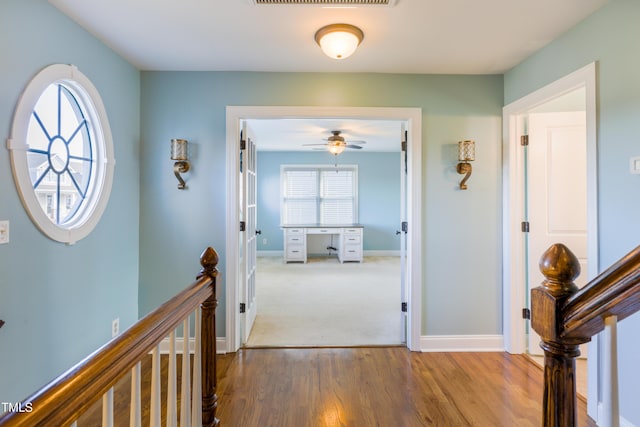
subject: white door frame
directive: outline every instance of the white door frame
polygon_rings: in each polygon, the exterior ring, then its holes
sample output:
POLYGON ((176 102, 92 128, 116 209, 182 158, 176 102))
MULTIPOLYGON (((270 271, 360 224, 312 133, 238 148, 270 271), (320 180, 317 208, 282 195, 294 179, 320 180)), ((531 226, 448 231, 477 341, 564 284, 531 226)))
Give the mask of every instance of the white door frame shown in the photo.
MULTIPOLYGON (((525 246, 524 233, 520 232, 521 222, 524 218, 523 170, 524 166, 523 150, 521 150, 517 130, 518 117, 533 108, 574 90, 584 87, 586 94, 587 182, 588 272, 588 281, 596 276, 599 268, 598 252, 597 189, 597 145, 596 122, 596 63, 594 62, 508 105, 503 108, 503 329, 505 350, 515 354, 524 353, 526 349, 525 321, 522 317, 522 310, 525 306, 526 297, 524 288, 525 266, 525 246)), ((593 367, 597 367, 597 337, 594 337, 589 349, 589 408, 597 403, 598 375, 592 375, 593 367)), ((593 410, 589 409, 592 418, 593 410)))
POLYGON ((409 274, 407 278, 409 291, 408 300, 408 316, 407 347, 413 351, 420 351, 421 318, 422 270, 421 266, 422 254, 422 112, 420 108, 337 107, 227 106, 226 113, 226 243, 225 284, 226 306, 226 343, 228 352, 236 352, 241 344, 239 314, 238 270, 239 202, 238 198, 239 128, 240 120, 296 118, 345 118, 380 120, 400 120, 408 122, 408 201, 407 212, 409 227, 407 251, 407 259, 409 274))

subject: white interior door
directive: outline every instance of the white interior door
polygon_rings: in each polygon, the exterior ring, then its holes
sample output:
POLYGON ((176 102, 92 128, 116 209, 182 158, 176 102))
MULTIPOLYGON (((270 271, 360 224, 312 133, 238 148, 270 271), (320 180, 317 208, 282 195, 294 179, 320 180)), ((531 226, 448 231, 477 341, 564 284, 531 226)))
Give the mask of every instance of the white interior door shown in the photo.
MULTIPOLYGON (((528 241, 528 284, 527 295, 544 280, 538 265, 541 256, 553 243, 563 243, 576 255, 581 265, 581 273, 575 282, 580 288, 586 284, 587 270, 587 169, 586 114, 582 112, 542 113, 529 114, 528 119, 529 144, 528 148, 527 181, 528 219, 530 226, 528 241)), ((539 344, 541 338, 529 327, 529 353, 534 354, 542 354, 539 344)), ((583 356, 586 349, 583 345, 583 356)))
POLYGON ((257 312, 256 289, 256 269, 257 243, 256 224, 257 218, 256 187, 256 149, 253 134, 246 121, 243 120, 241 136, 243 148, 240 155, 241 207, 240 211, 241 221, 244 225, 241 229, 241 248, 240 252, 241 262, 241 270, 240 279, 242 283, 241 290, 241 328, 242 344, 246 343, 254 323, 257 312))
POLYGON ((401 176, 400 181, 400 211, 401 227, 398 231, 400 238, 400 274, 401 296, 402 307, 401 316, 401 334, 403 342, 407 343, 408 321, 408 294, 409 296, 408 287, 407 238, 408 225, 407 220, 407 166, 408 146, 406 126, 403 122, 401 126, 401 157, 400 161, 401 167, 400 172, 401 176))

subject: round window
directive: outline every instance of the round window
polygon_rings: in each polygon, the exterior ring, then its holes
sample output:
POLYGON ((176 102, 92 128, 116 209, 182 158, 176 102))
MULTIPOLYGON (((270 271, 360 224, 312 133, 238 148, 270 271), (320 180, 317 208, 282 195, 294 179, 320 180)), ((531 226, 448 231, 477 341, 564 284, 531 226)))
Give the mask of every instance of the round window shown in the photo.
POLYGON ((107 116, 101 98, 92 83, 72 65, 55 64, 45 68, 33 78, 23 93, 17 105, 8 146, 17 187, 26 210, 33 221, 44 234, 58 242, 73 243, 89 234, 97 224, 104 210, 110 193, 113 176, 113 148, 107 116))

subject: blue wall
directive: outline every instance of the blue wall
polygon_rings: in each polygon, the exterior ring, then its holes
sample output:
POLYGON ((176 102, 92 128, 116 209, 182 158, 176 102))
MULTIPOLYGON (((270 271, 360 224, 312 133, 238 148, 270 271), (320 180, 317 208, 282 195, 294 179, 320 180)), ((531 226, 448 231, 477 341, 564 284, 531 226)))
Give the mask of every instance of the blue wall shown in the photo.
MULTIPOLYGON (((227 105, 416 107, 422 108, 423 184, 423 259, 419 260, 424 270, 422 335, 501 334, 501 121, 503 97, 503 76, 459 76, 355 73, 351 74, 228 72, 150 72, 142 72, 141 125, 143 141, 141 187, 140 314, 146 313, 177 292, 198 267, 198 254, 209 244, 221 251, 220 265, 224 279, 226 224, 226 155, 225 110, 227 105), (192 165, 187 190, 177 191, 168 152, 169 139, 177 137, 187 138, 193 145, 192 165), (476 139, 477 151, 473 174, 467 191, 458 190, 459 176, 455 170, 457 159, 456 143, 462 139, 476 139), (451 260, 465 260, 464 268, 451 260), (452 295, 456 295, 456 304, 448 304, 452 295)), ((217 335, 225 336, 225 290, 231 283, 220 285, 217 335)))
POLYGON ((0 331, 0 402, 10 402, 23 398, 84 357, 111 337, 111 321, 119 317, 123 329, 136 320, 138 309, 139 129, 140 88, 138 71, 43 0, 1 0, 0 5, 0 103, 0 134, 3 140, 9 136, 14 109, 21 93, 33 75, 46 66, 55 63, 75 64, 93 83, 101 94, 110 121, 117 164, 110 201, 100 223, 89 236, 71 247, 48 239, 33 225, 22 206, 12 176, 8 149, 3 146, 0 151, 0 220, 10 220, 10 244, 0 245, 0 316, 6 323, 0 331))
MULTIPOLYGON (((0 7, 0 131, 8 137, 14 108, 22 89, 39 69, 52 63, 73 63, 95 83, 103 98, 111 123, 117 163, 111 200, 99 225, 89 237, 70 247, 46 239, 30 221, 21 204, 11 176, 8 150, 0 148, 0 220, 11 221, 11 243, 0 246, 0 317, 8 323, 0 330, 0 401, 18 400, 110 338, 110 321, 119 316, 123 328, 153 308, 184 287, 198 269, 198 255, 208 244, 222 250, 226 237, 225 106, 234 105, 382 106, 423 108, 423 178, 424 267, 422 335, 499 334, 501 330, 500 230, 501 182, 501 107, 594 60, 598 60, 600 267, 606 267, 640 242, 638 185, 640 176, 628 174, 629 157, 640 155, 636 137, 640 130, 640 55, 640 4, 635 0, 615 0, 509 72, 503 76, 446 76, 424 75, 214 72, 143 72, 141 80, 137 70, 43 0, 1 0, 0 7), (168 154, 168 140, 179 136, 193 143, 193 169, 188 176, 188 191, 177 191, 168 154), (455 143, 466 138, 477 140, 477 158, 467 192, 457 190, 455 143), (456 294, 456 304, 445 303, 456 294), (454 260, 466 260, 463 269, 454 260)), ((620 323, 621 400, 623 416, 640 426, 640 409, 633 400, 640 375, 635 359, 640 319, 639 315, 620 323)), ((224 335, 224 289, 221 285, 218 335, 224 335)))
MULTIPOLYGON (((640 156, 640 146, 637 135, 640 131, 640 54, 640 3, 636 0, 614 0, 564 35, 510 71, 505 76, 505 103, 509 103, 593 61, 597 61, 598 133, 598 163, 600 270, 606 268, 640 243, 640 222, 637 215, 640 210, 640 175, 631 175, 629 171, 629 157, 640 156)), ((640 315, 635 315, 619 324, 619 345, 621 414, 629 421, 640 426, 640 407, 637 403, 637 386, 640 382, 640 369, 637 362, 637 356, 640 352, 638 333, 640 329, 640 315)))
MULTIPOLYGON (((347 151, 341 154, 338 159, 341 165, 358 165, 358 203, 359 221, 364 227, 364 235, 363 250, 399 251, 399 237, 394 234, 400 227, 400 150, 396 153, 368 153, 347 151)), ((293 164, 334 165, 334 157, 326 152, 289 152, 259 151, 257 157, 257 203, 257 226, 262 232, 258 240, 258 250, 283 250, 283 235, 280 225, 280 165, 293 164), (266 245, 261 242, 266 238, 266 245)))

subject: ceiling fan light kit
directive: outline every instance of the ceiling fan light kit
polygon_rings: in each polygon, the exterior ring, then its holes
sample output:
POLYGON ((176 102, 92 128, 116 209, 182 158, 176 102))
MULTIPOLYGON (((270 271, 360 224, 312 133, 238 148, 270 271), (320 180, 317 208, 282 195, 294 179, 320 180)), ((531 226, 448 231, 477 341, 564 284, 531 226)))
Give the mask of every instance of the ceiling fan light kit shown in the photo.
POLYGON ((329 143, 327 146, 327 150, 332 154, 337 156, 338 155, 342 153, 345 149, 347 145, 343 142, 332 142, 334 143, 329 143))
POLYGON ((325 54, 330 57, 336 59, 344 59, 352 55, 364 38, 364 33, 358 27, 348 24, 331 24, 323 27, 318 30, 315 35, 315 40, 325 54))
MULTIPOLYGON (((357 145, 353 143, 347 143, 342 135, 340 130, 335 130, 331 131, 332 135, 325 139, 328 142, 321 144, 302 144, 305 146, 322 146, 326 147, 327 151, 336 156, 342 153, 346 148, 355 149, 362 149, 361 145, 366 143, 366 141, 357 141, 357 145)), ((354 140, 349 142, 355 142, 354 140)))

